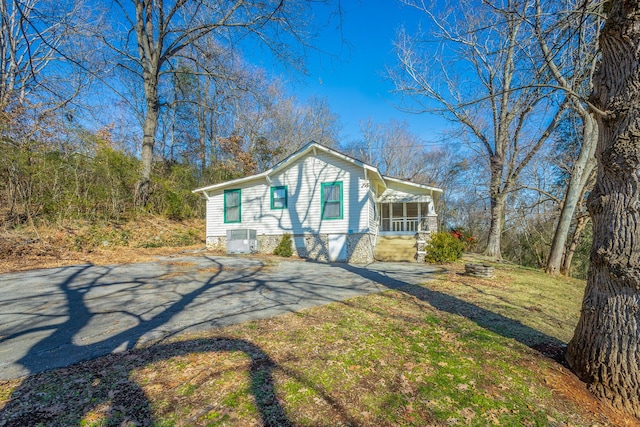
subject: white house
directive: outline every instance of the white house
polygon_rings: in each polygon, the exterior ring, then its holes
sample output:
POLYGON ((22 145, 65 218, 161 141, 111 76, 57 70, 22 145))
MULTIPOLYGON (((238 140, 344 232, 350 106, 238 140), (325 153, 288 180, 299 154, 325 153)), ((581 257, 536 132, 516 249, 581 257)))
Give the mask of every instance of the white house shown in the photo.
POLYGON ((256 230, 262 253, 271 253, 286 232, 292 234, 295 253, 302 257, 324 261, 373 262, 381 235, 404 236, 409 239, 413 254, 421 255, 420 244, 428 234, 437 230, 437 216, 433 205, 443 190, 381 175, 377 168, 313 141, 268 170, 258 174, 193 190, 206 198, 206 245, 213 248, 226 248, 227 230, 256 230))

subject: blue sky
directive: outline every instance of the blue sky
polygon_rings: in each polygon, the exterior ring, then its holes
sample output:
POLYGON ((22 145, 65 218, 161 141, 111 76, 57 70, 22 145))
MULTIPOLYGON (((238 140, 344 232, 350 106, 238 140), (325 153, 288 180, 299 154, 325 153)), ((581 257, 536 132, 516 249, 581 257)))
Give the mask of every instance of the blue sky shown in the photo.
POLYGON ((343 124, 342 143, 357 139, 360 121, 371 118, 378 123, 387 122, 392 119, 408 122, 412 132, 418 135, 429 145, 439 140, 447 122, 438 116, 427 114, 416 115, 399 111, 393 106, 398 104, 398 96, 390 93, 394 88, 392 82, 385 78, 385 67, 396 65, 393 46, 396 31, 402 24, 413 34, 421 23, 428 24, 420 12, 403 5, 398 0, 372 0, 368 1, 342 0, 343 15, 342 20, 343 43, 338 29, 334 26, 327 29, 316 43, 319 48, 332 54, 311 53, 308 58, 308 76, 300 83, 293 85, 292 90, 301 100, 313 95, 326 98, 333 111, 339 115, 343 124))
MULTIPOLYGON (((332 110, 339 116, 342 126, 340 144, 352 142, 360 137, 360 122, 370 118, 376 123, 386 123, 392 119, 409 122, 409 130, 419 136, 427 146, 437 145, 441 141, 443 131, 449 123, 437 115, 427 114, 417 115, 399 111, 395 106, 399 104, 399 96, 390 93, 394 88, 392 82, 385 77, 385 67, 396 65, 393 44, 397 29, 404 25, 410 33, 416 32, 420 24, 429 25, 423 13, 403 5, 397 0, 339 0, 343 12, 340 29, 336 18, 332 20, 312 43, 319 50, 307 50, 307 76, 287 76, 286 70, 260 46, 249 42, 248 56, 249 62, 265 68, 274 75, 289 80, 289 91, 303 102, 313 95, 326 99, 332 110)), ((318 9, 316 27, 327 21, 326 10, 318 9)))

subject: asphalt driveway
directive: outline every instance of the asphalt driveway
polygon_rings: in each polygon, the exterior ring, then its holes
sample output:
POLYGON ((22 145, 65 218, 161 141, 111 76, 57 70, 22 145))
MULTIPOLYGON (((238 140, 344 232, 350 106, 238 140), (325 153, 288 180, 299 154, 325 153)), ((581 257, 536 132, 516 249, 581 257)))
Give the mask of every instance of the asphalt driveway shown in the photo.
POLYGON ((407 263, 376 263, 367 265, 327 264, 298 261, 266 261, 254 258, 197 256, 159 260, 155 262, 107 266, 81 265, 0 275, 0 379, 11 379, 115 352, 123 351, 145 342, 156 341, 181 332, 208 329, 249 320, 268 317, 369 293, 427 281, 433 270, 427 266, 407 263))

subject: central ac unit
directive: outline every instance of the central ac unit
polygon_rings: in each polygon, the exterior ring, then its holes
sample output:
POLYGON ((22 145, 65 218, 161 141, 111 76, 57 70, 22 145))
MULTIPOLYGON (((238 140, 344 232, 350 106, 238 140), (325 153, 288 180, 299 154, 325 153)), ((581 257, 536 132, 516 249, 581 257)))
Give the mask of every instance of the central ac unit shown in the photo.
POLYGON ((232 230, 227 230, 227 254, 243 254, 256 253, 260 251, 259 242, 257 239, 257 231, 252 229, 236 229, 232 230))

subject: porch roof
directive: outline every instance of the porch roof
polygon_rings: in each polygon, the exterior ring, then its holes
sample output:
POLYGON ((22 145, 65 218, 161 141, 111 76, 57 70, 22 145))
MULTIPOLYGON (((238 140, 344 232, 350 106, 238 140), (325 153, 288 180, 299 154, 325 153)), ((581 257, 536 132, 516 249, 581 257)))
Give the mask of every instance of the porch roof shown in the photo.
POLYGON ((429 203, 433 203, 433 199, 431 195, 423 194, 413 194, 404 192, 397 190, 388 188, 375 200, 379 203, 422 203, 426 202, 429 203))

